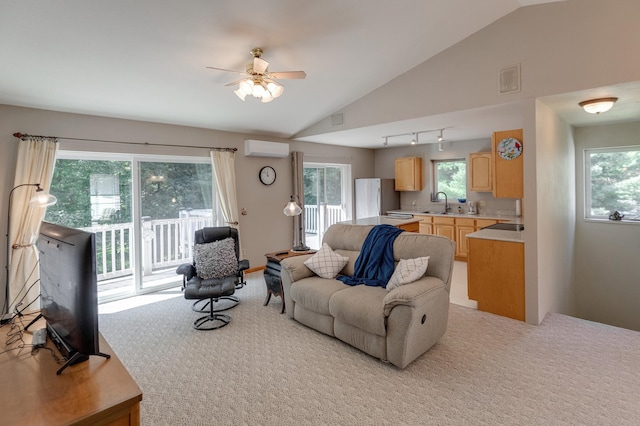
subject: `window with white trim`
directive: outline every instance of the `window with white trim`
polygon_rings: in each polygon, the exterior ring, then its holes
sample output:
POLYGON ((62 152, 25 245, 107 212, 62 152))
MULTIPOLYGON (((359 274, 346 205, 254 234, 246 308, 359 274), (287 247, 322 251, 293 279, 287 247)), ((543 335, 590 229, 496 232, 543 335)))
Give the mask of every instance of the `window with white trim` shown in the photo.
POLYGON ((624 215, 624 219, 631 219, 640 220, 640 146, 590 149, 585 150, 585 218, 606 219, 616 211, 624 215))
POLYGON ((452 160, 432 160, 433 166, 433 176, 434 194, 440 191, 446 193, 449 200, 454 200, 460 198, 466 198, 466 194, 467 190, 466 185, 467 180, 466 171, 466 159, 454 159, 452 160))

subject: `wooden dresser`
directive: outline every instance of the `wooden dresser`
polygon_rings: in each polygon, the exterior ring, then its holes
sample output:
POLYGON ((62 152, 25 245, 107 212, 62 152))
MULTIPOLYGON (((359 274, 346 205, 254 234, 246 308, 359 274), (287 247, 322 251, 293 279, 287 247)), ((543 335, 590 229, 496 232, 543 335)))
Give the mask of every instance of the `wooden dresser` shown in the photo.
MULTIPOLYGON (((113 426, 140 425, 140 404, 142 392, 104 338, 100 335, 100 351, 111 355, 110 359, 92 355, 89 360, 67 368, 58 376, 55 372, 61 367, 54 360, 50 351, 42 348, 37 354, 31 355, 30 344, 20 352, 16 350, 0 354, 0 401, 1 423, 9 425, 88 425, 95 426, 108 425, 113 426)), ((10 326, 6 325, 0 329, 0 353, 17 345, 5 347, 10 326)), ((31 342, 31 330, 45 325, 37 323, 22 335, 26 344, 31 342)), ((46 347, 51 347, 59 357, 59 352, 48 338, 46 347)))

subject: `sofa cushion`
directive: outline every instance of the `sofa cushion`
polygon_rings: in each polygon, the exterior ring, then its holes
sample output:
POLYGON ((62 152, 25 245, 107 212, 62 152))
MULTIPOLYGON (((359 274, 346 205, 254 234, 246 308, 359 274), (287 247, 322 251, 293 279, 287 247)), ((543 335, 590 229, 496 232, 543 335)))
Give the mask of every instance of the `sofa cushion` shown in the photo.
POLYGON ((319 276, 323 278, 330 279, 335 278, 348 262, 349 258, 343 256, 333 251, 327 243, 323 243, 321 249, 310 258, 304 262, 305 265, 319 276))
POLYGON ((315 276, 313 277, 305 278, 293 284, 290 289, 290 296, 295 303, 299 303, 308 310, 325 315, 330 315, 329 308, 329 301, 333 294, 349 287, 339 281, 326 279, 315 276))
POLYGON ((401 259, 396 266, 393 274, 386 286, 387 291, 390 291, 402 285, 413 282, 421 278, 426 271, 428 264, 429 256, 412 259, 401 259))
POLYGON ((359 286, 354 287, 343 285, 347 288, 333 294, 329 302, 329 311, 332 316, 337 319, 365 331, 381 336, 385 336, 386 332, 383 300, 388 293, 383 287, 359 286))

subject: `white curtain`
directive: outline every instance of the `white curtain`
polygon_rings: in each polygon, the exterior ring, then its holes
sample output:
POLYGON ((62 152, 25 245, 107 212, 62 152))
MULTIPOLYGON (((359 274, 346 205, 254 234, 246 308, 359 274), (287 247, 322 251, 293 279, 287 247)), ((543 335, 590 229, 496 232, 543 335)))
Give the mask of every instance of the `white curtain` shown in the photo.
POLYGON ((229 226, 234 227, 239 230, 239 220, 237 201, 235 171, 235 152, 232 150, 212 150, 210 153, 212 161, 213 172, 215 177, 214 183, 217 195, 225 221, 229 226))
MULTIPOLYGON (((23 302, 19 309, 24 309, 37 298, 40 292, 39 281, 38 255, 35 245, 38 235, 41 222, 45 216, 46 208, 33 207, 28 204, 35 193, 36 187, 31 184, 39 184, 42 189, 49 191, 54 169, 58 144, 55 138, 44 138, 30 137, 19 142, 14 188, 20 185, 30 184, 16 189, 11 196, 11 202, 9 239, 10 243, 9 260, 9 312, 12 312, 16 303, 23 302)), ((31 305, 26 311, 36 310, 40 307, 31 305)))

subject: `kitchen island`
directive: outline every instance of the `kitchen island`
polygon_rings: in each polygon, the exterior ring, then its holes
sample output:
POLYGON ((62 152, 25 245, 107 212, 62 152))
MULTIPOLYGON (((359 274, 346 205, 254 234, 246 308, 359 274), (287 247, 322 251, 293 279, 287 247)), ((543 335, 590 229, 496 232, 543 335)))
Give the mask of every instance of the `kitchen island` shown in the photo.
POLYGON ((387 224, 395 226, 408 232, 419 232, 419 223, 422 219, 413 217, 409 218, 396 218, 382 215, 384 216, 376 216, 339 222, 344 224, 367 225, 376 225, 387 224))
POLYGON ((468 280, 468 298, 478 302, 478 310, 484 311, 519 320, 525 321, 524 247, 524 231, 517 231, 493 229, 484 229, 466 235, 468 242, 467 274, 468 280))

